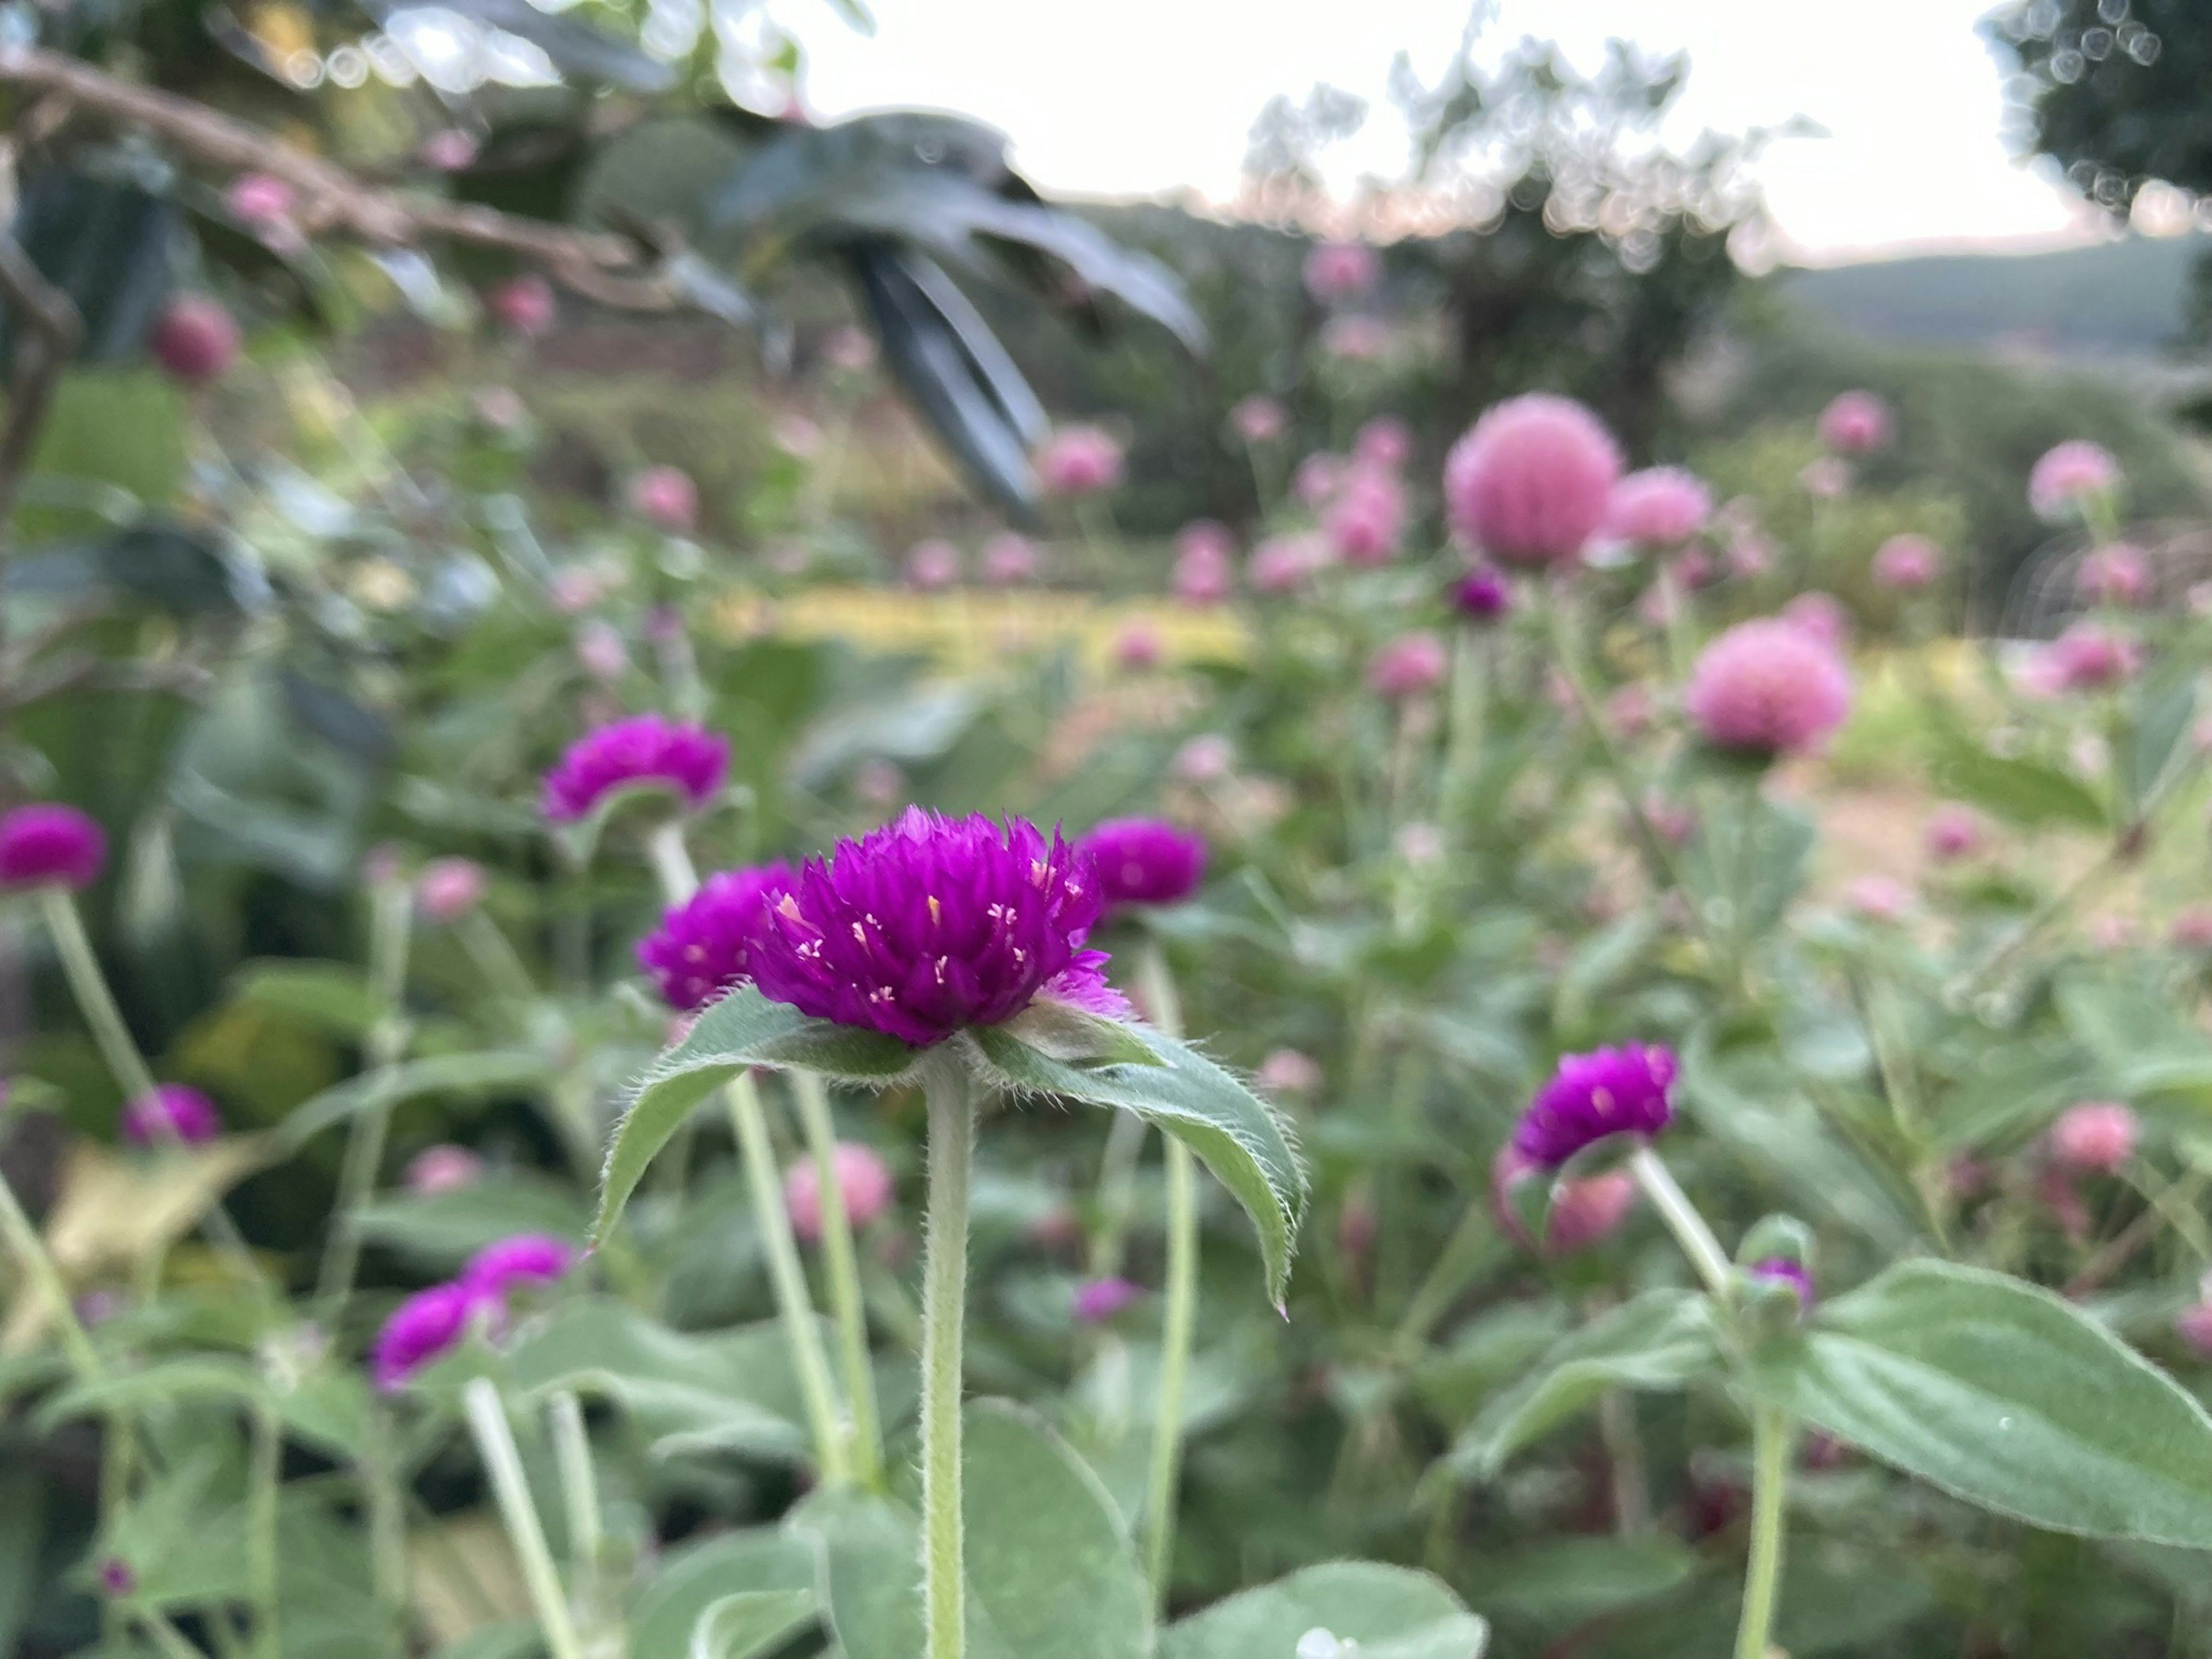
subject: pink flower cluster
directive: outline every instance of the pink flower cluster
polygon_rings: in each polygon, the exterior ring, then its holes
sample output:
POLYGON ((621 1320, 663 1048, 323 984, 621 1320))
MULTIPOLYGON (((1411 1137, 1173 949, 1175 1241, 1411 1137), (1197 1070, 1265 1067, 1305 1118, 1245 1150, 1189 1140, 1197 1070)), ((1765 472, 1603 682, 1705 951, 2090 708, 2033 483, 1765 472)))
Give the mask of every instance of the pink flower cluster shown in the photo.
POLYGON ((1309 294, 1320 304, 1334 305, 1361 297, 1374 289, 1381 276, 1381 260, 1374 249, 1364 243, 1346 241, 1321 242, 1307 255, 1303 274, 1309 294))
POLYGON ((1850 711, 1852 688, 1849 673, 1836 649, 1789 621, 1771 617, 1740 623, 1722 634, 1698 657, 1685 696, 1685 708, 1705 739, 1717 748, 1771 756, 1813 750, 1842 723, 1850 711))
POLYGON ((2108 496, 2117 490, 2123 477, 2117 459, 2105 447, 2087 440, 2071 440, 2056 446, 2037 460, 2029 477, 2028 500, 2034 513, 2047 520, 2057 520, 2080 514, 2099 498, 2108 496))
POLYGON ((1532 568, 1574 562, 1605 522, 1621 469, 1620 452, 1594 413, 1573 400, 1545 394, 1529 394, 1495 405, 1455 446, 1447 459, 1443 484, 1447 518, 1462 541, 1502 564, 1532 568))
POLYGON ((523 1234, 500 1240, 472 1255, 458 1279, 430 1287, 403 1300, 380 1328, 370 1355, 372 1378, 380 1392, 395 1392, 422 1368, 454 1347, 475 1325, 495 1330, 506 1321, 510 1297, 532 1289, 547 1286, 564 1277, 574 1263, 575 1252, 566 1242, 546 1234, 523 1234))
POLYGON ((1608 501, 1605 529, 1613 538, 1643 548, 1662 549, 1676 547, 1704 529, 1713 512, 1711 491, 1694 475, 1677 467, 1655 467, 1627 475, 1614 486, 1608 501))
POLYGON ((1121 447, 1111 435, 1095 425, 1074 425, 1060 428, 1048 437, 1036 455, 1036 465, 1042 485, 1049 494, 1070 497, 1099 493, 1116 487, 1122 478, 1124 461, 1121 447))

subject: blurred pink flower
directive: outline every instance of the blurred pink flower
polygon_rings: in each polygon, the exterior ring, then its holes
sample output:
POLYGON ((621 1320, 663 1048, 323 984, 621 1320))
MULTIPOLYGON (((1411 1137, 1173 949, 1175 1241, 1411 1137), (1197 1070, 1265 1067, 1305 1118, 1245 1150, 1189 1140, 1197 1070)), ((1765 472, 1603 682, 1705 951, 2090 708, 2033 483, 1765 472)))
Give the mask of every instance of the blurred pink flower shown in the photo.
POLYGON ((1078 1322, 1092 1325, 1103 1323, 1127 1308, 1145 1294, 1141 1286, 1122 1278, 1105 1278, 1089 1280, 1079 1286, 1073 1298, 1073 1311, 1078 1322))
POLYGON ((1880 874, 1867 874, 1851 879, 1844 889, 1844 902, 1851 908, 1874 921, 1895 921, 1911 908, 1913 896, 1911 888, 1893 878, 1880 874))
POLYGON ((510 332, 526 339, 545 334, 555 321, 557 306, 554 291, 544 277, 533 274, 514 277, 495 287, 488 296, 488 306, 494 318, 510 332))
POLYGON ((2212 951, 2212 905, 2197 904, 2186 907, 2174 915, 2169 927, 2168 939, 2173 948, 2195 952, 2212 951))
POLYGON ((1812 590, 1792 598, 1781 610, 1781 619, 1838 653, 1849 645, 1852 630, 1850 614, 1840 600, 1825 592, 1812 590))
POLYGON ((416 902, 425 916, 436 922, 450 923, 473 908, 482 901, 488 883, 483 867, 472 860, 459 857, 443 857, 428 861, 416 877, 416 902))
POLYGON ((955 585, 961 577, 962 558, 957 546, 941 538, 929 538, 917 543, 908 550, 904 561, 904 574, 908 586, 922 591, 943 590, 955 585))
POLYGON ((1355 314, 1334 317, 1322 329, 1320 338, 1321 349, 1328 356, 1348 362, 1372 362, 1383 356, 1389 348, 1391 335, 1387 323, 1370 316, 1355 314))
POLYGON ((1145 670, 1158 666, 1165 654, 1165 640, 1156 625, 1139 619, 1126 625, 1115 639, 1113 648, 1114 659, 1121 668, 1131 670, 1145 670))
POLYGON ((1267 443, 1283 435, 1289 418, 1282 405, 1274 399, 1261 395, 1246 397, 1234 406, 1231 413, 1231 424, 1240 438, 1249 444, 1267 443))
POLYGON ((1416 630, 1401 634, 1381 647, 1370 661, 1367 678, 1370 689, 1383 697, 1401 699, 1432 690, 1443 682, 1448 665, 1448 655, 1441 639, 1433 632, 1416 630))
POLYGON ((2175 1317, 2175 1328, 2178 1335, 2200 1358, 2212 1360, 2212 1301, 2205 1301, 2189 1307, 2175 1317))
POLYGON ((149 354, 166 374, 187 386, 207 386, 222 378, 234 365, 241 347, 241 331, 229 312, 218 301, 207 295, 186 292, 175 295, 161 311, 147 341, 149 354))
POLYGON ((1323 507, 1334 495, 1346 475, 1347 466, 1344 457, 1325 452, 1317 452, 1302 459, 1294 472, 1291 485, 1293 499, 1300 505, 1314 510, 1323 507))
POLYGON ((1309 1096, 1320 1090, 1324 1078, 1319 1064, 1300 1050, 1280 1047, 1267 1054, 1253 1079, 1261 1090, 1272 1096, 1309 1096))
POLYGON ((1806 750, 1815 746, 1846 719, 1852 698, 1850 677, 1838 653, 1790 622, 1774 617, 1739 623, 1708 644, 1696 662, 1685 696, 1685 708, 1705 739, 1717 747, 1770 754, 1806 750))
POLYGON ((262 173, 248 173, 234 177, 224 193, 225 208, 234 219, 258 228, 270 228, 287 224, 293 212, 297 197, 292 186, 283 179, 262 173))
POLYGON ((1981 819, 1972 810, 1958 803, 1942 803, 1929 814, 1923 832, 1923 842, 1929 857, 1939 862, 1951 862, 1978 852, 1984 838, 1981 819))
POLYGON ((483 1164, 476 1154, 459 1146, 442 1143, 425 1148, 409 1161, 404 1172, 404 1183, 408 1190, 417 1194, 431 1194, 468 1188, 482 1178, 483 1164))
POLYGON ((997 586, 1019 586, 1035 580, 1039 573, 1040 556, 1036 544, 1027 538, 1011 532, 994 536, 984 544, 981 552, 981 573, 983 581, 997 586))
POLYGON ((1234 749, 1227 737, 1209 732, 1188 738, 1176 752, 1170 763, 1170 774, 1180 781, 1191 783, 1213 782, 1227 775, 1234 764, 1234 749))
POLYGON ((1352 447, 1353 460, 1366 466, 1392 472, 1402 468, 1413 455, 1413 435, 1407 423, 1395 416, 1380 416, 1367 421, 1356 434, 1352 447))
POLYGON ((549 595, 555 610, 564 615, 576 615, 595 605, 604 595, 605 585, 598 573, 586 566, 568 565, 556 570, 549 583, 549 595))
POLYGON ((1820 441, 1831 450, 1843 454, 1863 453, 1880 448, 1889 443, 1894 422, 1887 402, 1871 392, 1854 389, 1838 395, 1824 410, 1819 420, 1820 441))
POLYGON ((1887 538, 1875 551, 1869 571, 1875 585, 1892 590, 1915 590, 1929 586, 1940 574, 1942 560, 1942 551, 1930 538, 1915 534, 1898 534, 1887 538))
POLYGON ((1606 529, 1614 538, 1647 548, 1672 548, 1703 530, 1713 510, 1710 491, 1698 477, 1680 467, 1655 467, 1626 475, 1613 486, 1607 503, 1606 529))
POLYGON ((2076 1104, 2060 1115, 2050 1131, 2050 1148, 2058 1165, 2078 1173, 2112 1172, 2127 1163, 2137 1141, 2137 1116, 2126 1104, 2112 1102, 2094 1102, 2076 1104))
POLYGON ((463 170, 473 164, 477 154, 477 143, 470 134, 457 129, 445 129, 427 137, 417 149, 417 155, 422 165, 434 171, 453 172, 463 170))
POLYGON ((1604 521, 1620 468, 1619 450, 1599 419, 1580 403, 1546 394, 1529 394, 1494 405, 1455 445, 1447 460, 1443 486, 1450 527, 1467 543, 1502 563, 1528 567, 1573 562, 1604 521))
POLYGON ((1381 260, 1374 249, 1361 242, 1336 241, 1320 243, 1309 252, 1304 266, 1304 279, 1309 293, 1318 303, 1333 306, 1364 295, 1373 289, 1381 277, 1381 260))
POLYGON ((633 478, 629 489, 630 504, 640 515, 658 528, 672 534, 688 532, 696 526, 700 501, 696 483, 685 471, 671 465, 646 469, 633 478))
POLYGON ((1270 595, 1283 595, 1298 591, 1308 584, 1327 561, 1326 550, 1310 535, 1274 536, 1258 544, 1246 562, 1246 580, 1255 592, 1270 595))
POLYGON ((802 460, 811 459, 820 451, 823 440, 822 428, 813 420, 802 413, 788 412, 778 416, 772 428, 771 437, 776 447, 789 457, 802 460))
POLYGON ((1039 477, 1046 491, 1055 495, 1072 496, 1097 493, 1116 487, 1122 478, 1123 457, 1121 447, 1106 431, 1094 425, 1074 425, 1058 429, 1045 441, 1036 458, 1039 477))
MULTIPOLYGON (((1634 1205, 1638 1193, 1632 1176, 1619 1170, 1561 1182, 1551 1200, 1546 1221, 1543 1253, 1551 1255, 1568 1255, 1593 1247, 1617 1231, 1634 1205)), ((1530 1243, 1513 1194, 1527 1181, 1543 1178, 1539 1164, 1509 1141, 1494 1158, 1492 1170, 1492 1212, 1504 1231, 1524 1247, 1530 1243)))
POLYGON ((1735 578, 1748 580, 1765 574, 1771 567, 1773 557, 1772 543, 1757 531, 1742 531, 1733 535, 1728 542, 1724 556, 1729 574, 1735 578))
POLYGON ((1333 551, 1348 565, 1368 567, 1386 563, 1395 555, 1403 530, 1404 499, 1401 489, 1393 476, 1371 467, 1355 467, 1322 515, 1322 531, 1333 551))
POLYGON ((2115 543, 2094 549, 2084 557, 2076 573, 2076 592, 2087 603, 2116 606, 2139 606, 2151 595, 2153 582, 2148 558, 2142 550, 2128 543, 2115 543))
POLYGON ((574 647, 577 659, 586 673, 604 683, 617 681, 627 672, 629 665, 627 647, 620 631, 601 617, 586 618, 578 629, 574 647))
POLYGON ((2026 689, 2048 695, 2111 688, 2132 677, 2141 665, 2141 644, 2131 636, 2097 623, 2085 621, 2073 624, 2041 650, 2023 675, 2026 689))
MULTIPOLYGON (((886 1209, 893 1194, 891 1172, 880 1156, 866 1145, 840 1141, 835 1147, 831 1160, 848 1222, 854 1230, 865 1229, 886 1209)), ((785 1196, 794 1233, 803 1241, 816 1242, 821 1237, 823 1223, 819 1172, 815 1159, 809 1155, 793 1164, 786 1175, 785 1196)))
POLYGON ((2112 494, 2123 478, 2117 458, 2101 446, 2085 439, 2060 442, 2038 459, 2030 474, 2027 495, 2033 512, 2046 520, 2056 520, 2079 514, 2094 499, 2112 494))
POLYGON ((1831 500, 1839 498, 1850 490, 1854 476, 1848 463, 1837 457, 1821 457, 1808 464, 1799 473, 1799 483, 1808 495, 1818 500, 1831 500))

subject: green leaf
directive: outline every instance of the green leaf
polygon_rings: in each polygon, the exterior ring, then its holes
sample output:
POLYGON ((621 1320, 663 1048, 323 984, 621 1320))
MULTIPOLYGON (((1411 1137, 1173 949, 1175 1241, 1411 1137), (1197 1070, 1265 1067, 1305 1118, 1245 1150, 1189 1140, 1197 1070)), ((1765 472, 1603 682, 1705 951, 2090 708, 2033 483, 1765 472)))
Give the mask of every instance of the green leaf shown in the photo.
POLYGON ((969 1033, 1006 1086, 1021 1092, 1049 1095, 1130 1110, 1185 1143, 1243 1205, 1257 1231, 1270 1299, 1279 1306, 1285 1295, 1305 1183, 1304 1173, 1281 1119, 1235 1077, 1186 1044, 1147 1030, 1144 1036, 1159 1063, 1075 1066, 1054 1060, 1003 1027, 978 1029, 969 1033))
POLYGON ((740 1591, 722 1596, 709 1605, 696 1622, 688 1647, 689 1659, 752 1659, 779 1646, 816 1617, 816 1598, 811 1589, 769 1591, 740 1591))
POLYGON ((255 1402, 269 1398, 268 1386, 248 1361, 233 1357, 210 1354, 188 1356, 160 1361, 132 1371, 114 1374, 70 1388, 44 1403, 34 1420, 43 1430, 74 1418, 112 1411, 135 1412, 191 1400, 255 1402))
POLYGON ((320 1133, 372 1108, 392 1106, 419 1097, 433 1095, 481 1096, 535 1091, 548 1080, 551 1069, 545 1056, 529 1050, 492 1050, 438 1056, 410 1061, 380 1071, 363 1073, 313 1096, 293 1110, 271 1134, 283 1156, 294 1152, 320 1133))
POLYGON ((592 1235, 594 1246, 605 1239, 647 1168, 693 1109, 721 1085, 754 1066, 806 1069, 848 1084, 873 1088, 886 1086, 912 1071, 921 1052, 887 1036, 810 1018, 787 1005, 769 1000, 751 985, 743 985, 705 1009, 682 1042, 659 1057, 639 1085, 611 1139, 602 1177, 600 1201, 592 1235))
POLYGON ((722 1534, 672 1553, 651 1583, 639 1595, 629 1620, 631 1659, 689 1659, 695 1632, 706 1614, 721 1600, 733 1594, 804 1594, 811 1613, 816 1572, 815 1552, 805 1540, 774 1528, 752 1528, 722 1534))
MULTIPOLYGON (((1127 1534, 1097 1476, 1036 1417, 1004 1401, 981 1401, 965 1408, 963 1459, 969 1659, 1147 1659, 1154 1641, 1149 1594, 1127 1534)), ((924 1646, 917 1525, 913 1511, 902 1504, 847 1489, 821 1492, 794 1512, 792 1527, 817 1539, 823 1558, 830 1625, 845 1659, 915 1659, 924 1646)))
POLYGON ((1997 1273, 1942 1261, 1905 1261, 1826 1307, 1801 1340, 1755 1357, 1753 1385, 1761 1396, 1795 1416, 1968 1502, 2051 1529, 2212 1549, 2212 1417, 2182 1389, 2072 1305, 2047 1291, 1997 1273))
POLYGON ((2186 653, 2179 653, 2139 684, 2132 699, 2133 729, 2117 753, 2119 784, 2128 817, 2137 818, 2157 799, 2193 728, 2197 701, 2198 663, 2186 653))
POLYGON ((301 1024, 335 1036, 351 1039, 363 1038, 377 1022, 380 1013, 362 969, 351 964, 331 962, 268 960, 246 963, 233 978, 233 994, 240 1000, 290 1016, 301 1024))
POLYGON ((1054 1060, 1073 1064, 1118 1063, 1156 1066, 1163 1063, 1144 1032, 1123 1021, 1104 1017, 1048 997, 1040 996, 1015 1018, 1005 1023, 1005 1029, 1031 1048, 1054 1060))
POLYGON ((1233 1595, 1172 1626, 1163 1635, 1158 1659, 1289 1659, 1307 1632, 1327 1630, 1364 1659, 1479 1659, 1487 1642, 1487 1627, 1438 1578, 1406 1567, 1365 1562, 1333 1562, 1310 1566, 1273 1583, 1233 1595))
POLYGON ((1513 1454, 1584 1408, 1611 1388, 1670 1391, 1717 1369, 1720 1362, 1710 1302, 1704 1295, 1671 1287, 1648 1291, 1607 1312, 1559 1341, 1516 1386, 1491 1401, 1448 1455, 1447 1467, 1460 1475, 1487 1479, 1513 1454))
POLYGON ((2063 824, 2102 830, 2109 820, 2104 802, 2069 773, 2054 765, 2032 758, 2002 757, 1989 753, 1965 732, 1953 729, 1936 735, 1937 756, 1931 768, 1931 779, 1939 793, 1962 799, 2022 829, 2063 824))

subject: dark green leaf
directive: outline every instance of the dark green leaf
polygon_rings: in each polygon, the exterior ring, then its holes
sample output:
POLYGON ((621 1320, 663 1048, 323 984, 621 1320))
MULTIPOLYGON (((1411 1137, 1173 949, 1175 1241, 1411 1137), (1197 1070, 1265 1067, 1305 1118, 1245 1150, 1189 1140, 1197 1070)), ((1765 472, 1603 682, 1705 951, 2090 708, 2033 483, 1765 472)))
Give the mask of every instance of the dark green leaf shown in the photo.
POLYGON ((1479 1659, 1487 1642, 1487 1627, 1443 1583, 1428 1574, 1400 1566, 1365 1562, 1333 1562, 1310 1566, 1273 1583, 1243 1592, 1175 1624, 1163 1633, 1159 1659, 1290 1659, 1307 1632, 1325 1629, 1343 1644, 1346 1654, 1373 1655, 1373 1659, 1479 1659))
POLYGON ((527 1050, 491 1051, 435 1056, 358 1075, 311 1097, 292 1111, 275 1132, 276 1140, 289 1153, 315 1136, 366 1109, 392 1106, 410 1099, 433 1095, 483 1096, 533 1092, 544 1085, 551 1073, 545 1057, 527 1050))
POLYGON ((738 1591, 718 1598, 698 1617, 689 1644, 689 1659, 750 1659, 777 1648, 816 1619, 816 1598, 810 1589, 738 1591))
POLYGON ((814 1551, 805 1540, 773 1528, 755 1528, 726 1534, 672 1551, 638 1598, 630 1617, 630 1659, 689 1659, 692 1634, 703 1613, 720 1598, 734 1593, 805 1593, 811 1607, 816 1567, 814 1551))
POLYGON ((2069 773, 2039 760, 1991 755, 1965 733, 1953 731, 1939 734, 1937 756, 1930 776, 1938 792, 1970 803, 2023 829, 2068 824, 2092 830, 2106 828, 2109 817, 2104 803, 2069 773))

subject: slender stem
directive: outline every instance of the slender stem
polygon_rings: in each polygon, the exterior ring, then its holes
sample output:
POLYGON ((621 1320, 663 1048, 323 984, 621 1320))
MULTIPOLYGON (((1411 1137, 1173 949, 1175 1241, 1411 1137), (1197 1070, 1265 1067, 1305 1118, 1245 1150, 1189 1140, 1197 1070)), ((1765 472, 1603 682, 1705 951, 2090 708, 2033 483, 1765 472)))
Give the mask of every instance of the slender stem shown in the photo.
POLYGON ((1639 1146, 1628 1161, 1631 1170, 1706 1285, 1717 1297, 1728 1298, 1733 1287, 1729 1261, 1705 1222, 1649 1145, 1639 1146))
POLYGON ((480 1376, 465 1385, 464 1398, 467 1417, 511 1543, 516 1553, 541 1631, 552 1659, 583 1659, 583 1652, 562 1587, 548 1546, 503 1403, 495 1383, 480 1376))
POLYGON ((700 884, 685 841, 684 824, 681 819, 669 819, 655 828, 647 839, 648 854, 669 904, 682 904, 696 893, 700 884))
POLYGON ((2124 855, 2118 841, 2072 881, 2049 897, 2018 931, 2013 933, 1994 949, 1958 988, 1957 995, 1966 998, 1989 988, 2012 960, 2060 920, 2084 896, 2116 869, 2124 855))
POLYGON ((368 1518, 372 1584, 378 1605, 398 1626, 404 1621, 409 1604, 410 1575, 406 1550, 404 1503, 396 1465, 393 1425, 381 1406, 373 1408, 363 1450, 356 1460, 356 1469, 368 1518))
POLYGON ((526 1007, 536 1000, 538 988, 504 932, 479 908, 471 909, 456 920, 455 930, 462 944, 496 994, 526 1007))
POLYGON ((1157 1607, 1164 1606, 1170 1588, 1183 1433, 1183 1405, 1194 1335, 1200 1243, 1193 1155, 1180 1139, 1164 1135, 1167 1178, 1168 1249, 1160 1376, 1147 1500, 1147 1565, 1157 1607))
POLYGON ((850 1476, 844 1431, 815 1313, 797 1248, 757 1085, 749 1071, 731 1081, 726 1094, 787 1341, 805 1402, 821 1476, 827 1484, 840 1485, 850 1476))
POLYGON ((155 1609, 133 1609, 132 1618, 146 1631, 166 1659, 205 1659, 202 1650, 183 1635, 165 1614, 155 1609))
POLYGON ((253 1650, 257 1659, 283 1659, 279 1583, 280 1535, 279 1507, 283 1443, 281 1423, 273 1402, 258 1406, 253 1413, 249 1488, 248 1577, 253 1610, 253 1650))
POLYGON ((1458 847, 1458 829, 1469 804, 1468 798, 1481 757, 1487 686, 1481 650, 1473 629, 1462 627, 1455 638, 1449 690, 1448 721, 1443 772, 1439 788, 1437 816, 1447 848, 1458 847))
MULTIPOLYGON (((318 1295, 326 1304, 337 1304, 350 1293, 361 1251, 361 1216, 374 1193, 396 1100, 380 1088, 352 1120, 342 1165, 331 1226, 319 1274, 318 1295)), ((408 1038, 404 1012, 404 988, 413 912, 411 890, 405 882, 395 878, 381 881, 373 890, 370 902, 369 988, 375 1020, 366 1042, 368 1069, 373 1079, 386 1076, 404 1057, 408 1038)))
POLYGON ((587 1604, 592 1602, 602 1540, 600 1508, 593 1462, 580 1402, 574 1391, 563 1389, 553 1391, 547 1407, 549 1429, 561 1480, 568 1537, 570 1574, 587 1604))
POLYGON ((1754 1408, 1753 1423, 1754 1468, 1751 1546, 1735 1659, 1766 1659, 1784 1551, 1784 1508, 1790 1428, 1789 1419, 1777 1408, 1762 1405, 1754 1408))
POLYGON ((1136 1174, 1149 1126, 1133 1112, 1123 1110, 1114 1114, 1101 1160, 1098 1184, 1099 1225, 1089 1254, 1089 1271, 1094 1278, 1118 1276, 1123 1262, 1127 1235, 1133 1211, 1136 1174))
POLYGON ((1409 1352, 1418 1352, 1436 1324, 1476 1279, 1504 1254, 1501 1235, 1485 1198, 1471 1200, 1464 1215, 1436 1257, 1431 1271, 1408 1302, 1396 1334, 1399 1346, 1409 1352))
POLYGON ((21 1206, 3 1171, 0 1173, 0 1231, 17 1260, 35 1298, 52 1309, 64 1355, 82 1382, 96 1382, 104 1376, 104 1367, 69 1295, 66 1284, 45 1242, 21 1206))
POLYGON ((964 1650, 964 1581, 961 1462, 963 1328, 969 1200, 975 1115, 968 1079, 954 1062, 938 1066, 926 1079, 928 1124, 927 1219, 924 1273, 921 1426, 926 1659, 963 1659, 964 1650))
POLYGON ((826 1088, 817 1075, 803 1070, 786 1073, 816 1170, 824 1263, 833 1317, 836 1326, 846 1401, 851 1416, 853 1465, 856 1480, 871 1489, 880 1486, 884 1469, 880 1426, 875 1393, 865 1305, 851 1224, 836 1165, 836 1138, 826 1088))
POLYGON ((1650 1526, 1650 1501, 1645 1452, 1637 1422, 1633 1394, 1624 1389, 1610 1389, 1599 1400, 1599 1424, 1610 1468, 1616 1531, 1623 1537, 1635 1537, 1648 1532, 1650 1526))

